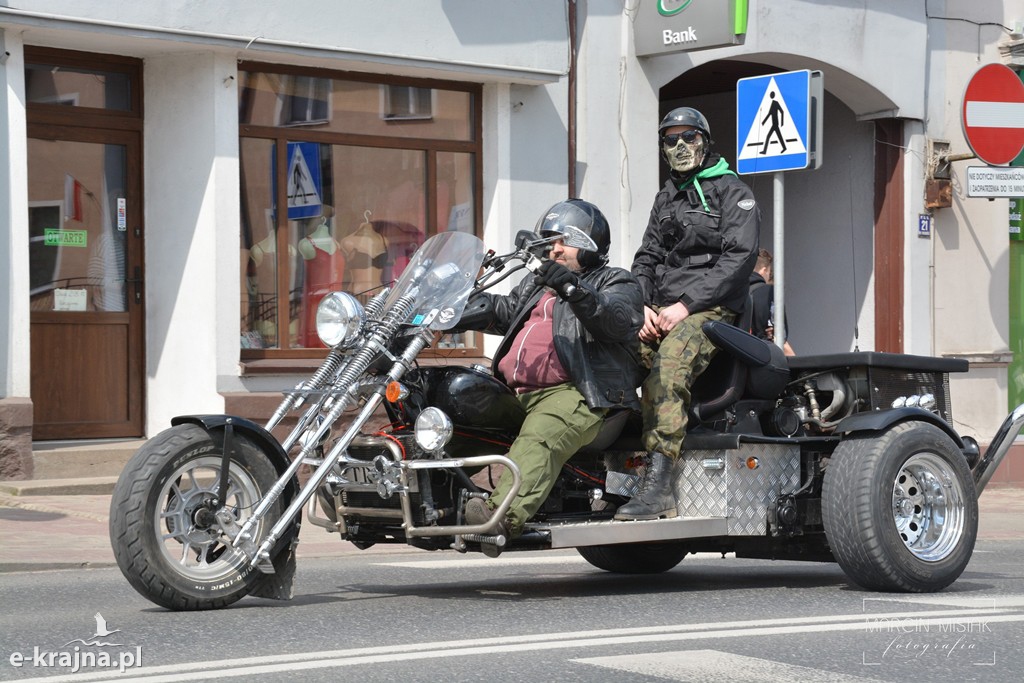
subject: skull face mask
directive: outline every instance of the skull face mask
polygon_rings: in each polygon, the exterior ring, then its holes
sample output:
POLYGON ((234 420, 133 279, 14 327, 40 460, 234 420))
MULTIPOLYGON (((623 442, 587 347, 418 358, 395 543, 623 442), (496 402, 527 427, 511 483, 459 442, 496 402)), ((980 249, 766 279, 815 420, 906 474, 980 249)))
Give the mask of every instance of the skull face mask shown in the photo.
POLYGON ((686 131, 682 134, 671 134, 664 137, 662 143, 666 158, 672 170, 680 174, 689 173, 701 165, 705 155, 705 145, 703 136, 695 131, 686 131), (686 141, 685 137, 691 137, 690 142, 686 141))

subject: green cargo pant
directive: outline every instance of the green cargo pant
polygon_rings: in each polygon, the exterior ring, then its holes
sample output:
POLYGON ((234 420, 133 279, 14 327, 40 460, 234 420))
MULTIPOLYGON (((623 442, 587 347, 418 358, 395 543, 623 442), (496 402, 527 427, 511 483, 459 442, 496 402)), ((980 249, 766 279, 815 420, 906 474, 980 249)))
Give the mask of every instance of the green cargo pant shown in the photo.
MULTIPOLYGON (((518 398, 526 410, 527 415, 518 436, 511 446, 508 456, 520 468, 521 480, 520 489, 506 516, 506 522, 510 535, 514 537, 520 535, 525 524, 540 508, 549 494, 562 467, 578 450, 593 440, 600 431, 606 410, 591 410, 582 395, 572 384, 564 383, 554 386, 522 394, 518 398)), ((508 495, 513 479, 511 472, 505 470, 487 503, 492 510, 508 495)))
POLYGON ((657 451, 673 459, 679 458, 685 436, 691 399, 691 388, 695 380, 707 367, 718 350, 700 329, 703 322, 711 320, 721 320, 731 324, 737 315, 726 308, 720 306, 690 315, 676 326, 658 344, 641 344, 641 359, 651 369, 643 385, 641 401, 643 424, 643 445, 649 451, 657 451))

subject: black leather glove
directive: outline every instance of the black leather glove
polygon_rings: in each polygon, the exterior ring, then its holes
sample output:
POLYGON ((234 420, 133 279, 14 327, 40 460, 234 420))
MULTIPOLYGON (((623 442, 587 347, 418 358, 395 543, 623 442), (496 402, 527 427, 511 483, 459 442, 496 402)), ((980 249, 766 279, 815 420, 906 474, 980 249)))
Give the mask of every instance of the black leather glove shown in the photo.
POLYGON ((585 295, 585 291, 580 286, 580 281, 578 276, 563 265, 551 260, 545 260, 539 267, 534 279, 535 284, 549 287, 553 289, 559 297, 571 302, 578 301, 585 295))

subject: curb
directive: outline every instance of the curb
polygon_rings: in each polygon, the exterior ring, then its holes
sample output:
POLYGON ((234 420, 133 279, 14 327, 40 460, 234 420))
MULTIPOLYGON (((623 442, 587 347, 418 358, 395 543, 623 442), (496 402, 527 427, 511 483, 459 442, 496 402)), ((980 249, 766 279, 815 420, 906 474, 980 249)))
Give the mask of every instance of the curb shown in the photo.
POLYGON ((71 570, 80 570, 103 569, 117 566, 116 562, 92 562, 88 561, 80 562, 54 562, 0 562, 0 574, 46 571, 71 570))
POLYGON ((101 495, 108 495, 112 493, 118 478, 117 476, 65 479, 25 480, 21 481, 0 481, 0 494, 15 496, 101 495))

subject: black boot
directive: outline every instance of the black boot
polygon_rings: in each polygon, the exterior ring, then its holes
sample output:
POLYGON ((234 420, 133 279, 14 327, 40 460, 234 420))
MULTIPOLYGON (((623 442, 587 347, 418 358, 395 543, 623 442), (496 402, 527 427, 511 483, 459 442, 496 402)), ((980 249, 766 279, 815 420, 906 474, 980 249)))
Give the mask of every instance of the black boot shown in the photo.
POLYGON ((618 508, 613 518, 620 520, 652 520, 662 518, 675 518, 677 514, 674 494, 672 488, 672 477, 673 461, 662 453, 652 452, 649 457, 649 461, 637 492, 628 503, 618 508))
MULTIPOLYGON (((470 498, 465 505, 464 518, 467 525, 481 525, 486 523, 491 519, 493 512, 481 498, 470 498)), ((504 537, 501 545, 489 542, 480 542, 481 551, 489 557, 498 557, 503 549, 504 542, 511 538, 505 520, 501 520, 493 532, 491 538, 504 537)))

